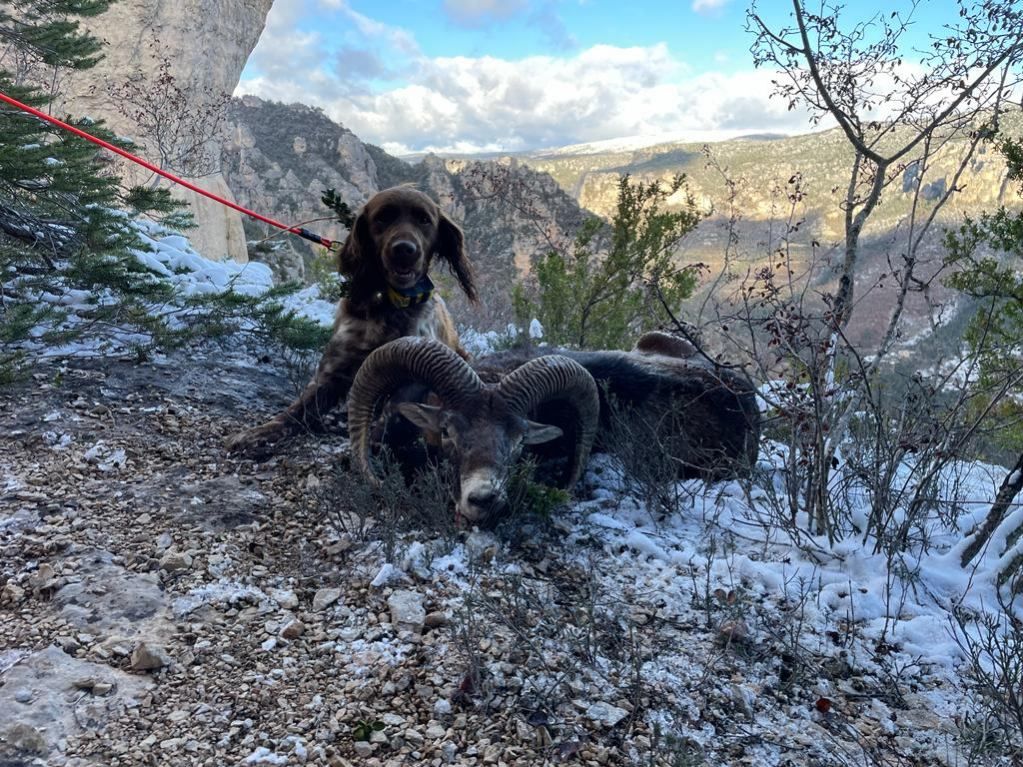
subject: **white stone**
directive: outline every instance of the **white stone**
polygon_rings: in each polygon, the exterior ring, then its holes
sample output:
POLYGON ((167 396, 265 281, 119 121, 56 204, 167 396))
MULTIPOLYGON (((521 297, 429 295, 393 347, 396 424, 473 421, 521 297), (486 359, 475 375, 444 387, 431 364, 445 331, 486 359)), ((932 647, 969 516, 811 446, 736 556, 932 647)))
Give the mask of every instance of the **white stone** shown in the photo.
POLYGON ((298 598, 293 591, 285 589, 271 589, 269 592, 270 597, 282 608, 288 610, 293 610, 298 606, 299 602, 298 598))
POLYGON ((141 641, 132 651, 130 669, 136 671, 155 670, 169 665, 174 661, 163 647, 158 645, 151 645, 141 641))
POLYGON ((403 572, 392 564, 388 562, 384 564, 371 582, 371 586, 375 588, 380 588, 402 580, 404 576, 403 572))
POLYGON ((425 738, 436 740, 445 736, 447 729, 441 724, 437 722, 432 722, 427 728, 425 732, 425 738))
POLYGON ((60 749, 60 744, 81 734, 86 726, 100 729, 128 700, 141 698, 153 684, 148 678, 129 674, 101 663, 93 663, 72 658, 55 645, 35 653, 20 655, 17 663, 8 666, 0 665, 0 740, 13 738, 42 756, 52 749, 60 749), (88 716, 82 717, 83 711, 74 704, 82 694, 74 683, 87 679, 92 683, 92 695, 106 695, 103 706, 88 706, 88 716))
POLYGON ((193 561, 192 556, 187 553, 176 552, 172 550, 167 552, 160 560, 160 568, 168 572, 174 572, 191 568, 193 561))
POLYGON ((610 704, 603 702, 598 702, 589 706, 586 712, 586 717, 607 727, 613 727, 628 716, 628 711, 610 704))
POLYGON ((409 630, 419 633, 422 631, 426 615, 422 595, 417 592, 406 590, 396 590, 387 599, 392 624, 397 628, 409 630))
POLYGON ((312 608, 314 612, 320 612, 336 602, 341 595, 341 589, 329 587, 320 589, 316 592, 313 599, 312 608))
POLYGON ((367 758, 373 754, 375 747, 373 744, 365 741, 356 741, 353 747, 357 755, 363 758, 367 758))

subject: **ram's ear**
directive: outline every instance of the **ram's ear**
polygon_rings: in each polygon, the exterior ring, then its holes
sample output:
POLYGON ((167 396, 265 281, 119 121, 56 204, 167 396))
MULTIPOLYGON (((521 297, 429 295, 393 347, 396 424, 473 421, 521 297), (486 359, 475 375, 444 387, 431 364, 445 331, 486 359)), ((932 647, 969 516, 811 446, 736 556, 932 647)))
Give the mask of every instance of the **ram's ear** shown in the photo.
POLYGON ((442 408, 435 406, 418 403, 405 402, 397 405, 398 410, 405 418, 428 434, 439 434, 441 430, 440 421, 442 412, 442 408))
POLYGON ((522 442, 527 445, 542 444, 558 438, 563 435, 562 429, 553 425, 546 425, 531 421, 527 421, 527 429, 522 442))

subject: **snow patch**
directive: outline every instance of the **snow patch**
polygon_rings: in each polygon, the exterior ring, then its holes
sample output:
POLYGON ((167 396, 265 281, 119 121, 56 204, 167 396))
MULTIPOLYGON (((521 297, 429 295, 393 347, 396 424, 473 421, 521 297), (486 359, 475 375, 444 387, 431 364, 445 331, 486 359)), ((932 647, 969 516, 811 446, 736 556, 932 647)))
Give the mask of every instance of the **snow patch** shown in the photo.
POLYGON ((222 605, 233 606, 244 602, 258 604, 270 601, 268 597, 259 589, 253 586, 226 580, 221 580, 217 582, 202 585, 191 590, 186 595, 176 598, 172 604, 172 609, 175 616, 179 618, 183 617, 205 605, 222 605))

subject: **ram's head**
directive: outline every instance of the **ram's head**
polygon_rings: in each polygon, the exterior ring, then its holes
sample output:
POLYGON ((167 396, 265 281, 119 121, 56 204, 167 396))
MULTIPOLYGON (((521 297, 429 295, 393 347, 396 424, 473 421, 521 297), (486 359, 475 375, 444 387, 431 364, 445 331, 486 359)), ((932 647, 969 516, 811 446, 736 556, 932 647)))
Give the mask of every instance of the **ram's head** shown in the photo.
POLYGON ((447 346, 427 339, 404 337, 378 348, 365 360, 355 379, 348 400, 348 423, 354 459, 370 481, 378 481, 371 459, 371 428, 392 396, 416 384, 431 390, 430 402, 395 402, 394 408, 423 431, 425 437, 454 466, 458 484, 457 513, 467 521, 478 521, 502 509, 507 502, 506 483, 524 447, 553 440, 570 431, 571 440, 560 484, 571 488, 583 471, 596 434, 600 406, 596 384, 585 368, 568 358, 556 355, 536 358, 507 374, 497 384, 484 384, 470 366, 447 346), (539 409, 557 412, 567 429, 528 420, 539 409))

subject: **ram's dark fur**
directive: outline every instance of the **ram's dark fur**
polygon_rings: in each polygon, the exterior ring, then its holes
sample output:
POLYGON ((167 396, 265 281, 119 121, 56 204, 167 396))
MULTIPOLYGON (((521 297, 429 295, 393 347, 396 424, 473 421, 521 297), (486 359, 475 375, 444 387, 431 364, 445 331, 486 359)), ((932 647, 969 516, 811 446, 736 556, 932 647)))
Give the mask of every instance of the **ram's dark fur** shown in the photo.
MULTIPOLYGON (((595 449, 607 451, 626 447, 610 443, 621 436, 620 424, 630 424, 633 438, 660 445, 678 464, 680 478, 719 479, 746 473, 757 459, 760 431, 760 416, 752 383, 742 374, 695 357, 683 358, 637 352, 552 350, 545 348, 530 348, 501 352, 476 361, 473 366, 484 381, 494 381, 532 357, 552 353, 568 356, 586 368, 597 382, 601 400, 600 424, 595 449)), ((548 409, 535 414, 537 420, 563 426, 558 413, 548 409)), ((556 443, 542 447, 544 454, 555 454, 564 447, 556 443)))

